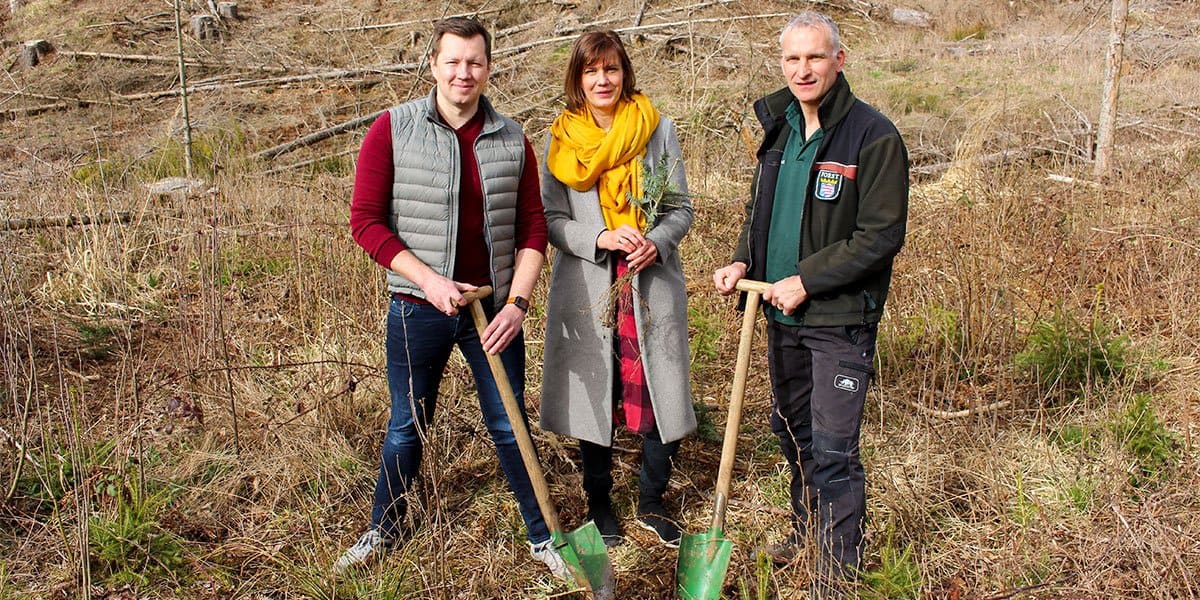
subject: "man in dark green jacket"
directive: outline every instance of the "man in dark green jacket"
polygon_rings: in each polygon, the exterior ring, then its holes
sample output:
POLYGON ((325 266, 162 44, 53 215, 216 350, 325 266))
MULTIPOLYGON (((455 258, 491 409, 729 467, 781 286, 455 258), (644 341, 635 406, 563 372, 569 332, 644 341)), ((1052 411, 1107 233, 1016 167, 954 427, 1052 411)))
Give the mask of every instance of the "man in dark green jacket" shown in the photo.
POLYGON ((768 323, 768 356, 774 399, 771 423, 792 471, 791 494, 794 530, 783 543, 763 548, 776 562, 791 562, 809 536, 819 545, 812 589, 814 597, 837 596, 837 581, 854 578, 861 560, 865 503, 865 477, 858 453, 861 422, 868 383, 872 375, 876 336, 891 277, 893 260, 904 241, 908 198, 908 155, 897 129, 886 117, 855 97, 842 73, 845 57, 836 25, 825 15, 805 11, 791 20, 781 33, 781 66, 788 85, 756 102, 753 109, 765 129, 746 217, 732 264, 714 271, 714 283, 719 293, 730 294, 744 276, 774 284, 763 296, 768 323))

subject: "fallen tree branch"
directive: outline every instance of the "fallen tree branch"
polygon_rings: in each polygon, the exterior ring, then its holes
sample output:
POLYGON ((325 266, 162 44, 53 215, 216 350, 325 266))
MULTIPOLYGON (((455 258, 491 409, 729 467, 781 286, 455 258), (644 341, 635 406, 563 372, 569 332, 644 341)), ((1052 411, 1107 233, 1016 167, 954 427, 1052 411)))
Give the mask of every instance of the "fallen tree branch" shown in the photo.
MULTIPOLYGON (((414 71, 420 70, 422 63, 398 63, 391 65, 384 65, 353 69, 347 69, 290 76, 238 81, 229 83, 193 85, 187 88, 187 93, 192 93, 227 89, 259 87, 271 85, 284 85, 294 83, 317 80, 350 78, 367 75, 414 71)), ((117 96, 124 100, 131 100, 154 99, 178 95, 182 92, 178 89, 117 96)))
POLYGON ((46 112, 62 110, 66 110, 71 108, 88 105, 87 103, 81 104, 77 104, 66 102, 58 102, 60 103, 47 104, 35 106, 0 110, 0 120, 11 120, 21 116, 34 116, 46 112))
POLYGON ((1005 408, 1011 404, 1011 400, 1002 400, 982 406, 965 409, 957 411, 946 411, 929 408, 911 401, 910 405, 927 415, 944 419, 954 419, 961 418, 983 414, 1005 408))
MULTIPOLYGON (((74 58, 106 59, 130 62, 177 64, 178 59, 173 57, 133 54, 122 54, 102 52, 82 51, 74 51, 58 50, 57 55, 74 58)), ((222 64, 205 63, 193 61, 184 61, 188 67, 207 67, 211 68, 229 66, 222 64)))
MULTIPOLYGON (((742 0, 710 0, 682 7, 668 8, 652 12, 645 16, 659 16, 681 12, 689 12, 697 10, 701 10, 712 6, 728 4, 741 1, 742 0)), ((627 17, 623 15, 621 16, 608 18, 599 20, 584 24, 574 25, 557 31, 557 33, 562 34, 578 33, 585 30, 602 26, 608 24, 625 20, 627 17)), ((635 25, 642 25, 638 21, 635 25)))
MULTIPOLYGON (((385 111, 381 110, 366 116, 356 118, 312 133, 287 143, 278 145, 256 153, 255 157, 267 160, 272 160, 280 155, 317 143, 335 135, 357 128, 369 125, 385 111)), ((512 113, 510 117, 516 119, 527 113, 553 102, 560 98, 562 94, 557 94, 512 113)), ((273 174, 283 170, 303 167, 340 154, 336 154, 268 170, 263 174, 273 174)))
POLYGON ((50 217, 39 217, 6 219, 0 229, 13 231, 15 230, 40 229, 54 227, 69 227, 92 224, 100 224, 113 222, 120 223, 126 223, 132 220, 133 214, 127 211, 114 211, 106 213, 100 213, 93 215, 80 215, 72 214, 50 217))
POLYGON ((1081 185, 1099 189, 1104 187, 1101 184, 1091 181, 1055 174, 1048 174, 1046 180, 1073 185, 1081 185))
POLYGON ((990 154, 958 159, 926 166, 912 168, 911 172, 916 175, 929 176, 938 175, 946 171, 954 164, 967 163, 982 167, 992 167, 1029 158, 1037 154, 1037 149, 1010 149, 990 154))
MULTIPOLYGON (((787 17, 792 13, 765 13, 763 14, 707 18, 637 26, 633 26, 613 29, 614 32, 625 34, 675 27, 705 23, 731 23, 737 21, 787 17)), ((554 37, 530 42, 494 51, 494 55, 501 56, 521 53, 539 46, 569 41, 573 41, 577 36, 573 35, 562 35, 554 37)))
POLYGON ((346 32, 365 31, 395 28, 413 24, 430 23, 443 19, 461 17, 476 17, 503 12, 504 8, 491 9, 491 10, 467 12, 450 15, 428 18, 410 20, 404 21, 335 29, 323 29, 322 32, 330 33, 335 32, 346 32))
POLYGON ((291 142, 275 146, 259 152, 253 155, 257 158, 268 160, 301 147, 310 145, 351 129, 370 124, 386 111, 383 110, 364 116, 309 134, 291 142))

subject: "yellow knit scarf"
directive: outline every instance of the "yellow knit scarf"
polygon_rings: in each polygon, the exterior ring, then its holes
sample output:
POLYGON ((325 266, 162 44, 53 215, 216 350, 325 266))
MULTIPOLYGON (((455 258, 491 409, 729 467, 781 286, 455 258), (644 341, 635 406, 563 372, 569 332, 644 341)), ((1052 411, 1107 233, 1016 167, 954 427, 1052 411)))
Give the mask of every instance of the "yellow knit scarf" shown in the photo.
POLYGON ((556 118, 551 127, 552 136, 548 158, 548 168, 559 181, 582 193, 597 186, 603 215, 608 229, 615 229, 626 223, 642 231, 645 221, 643 213, 628 202, 626 191, 639 198, 642 194, 642 161, 648 141, 659 123, 659 114, 644 94, 633 94, 630 101, 619 101, 610 130, 606 131, 596 125, 587 107, 579 112, 565 111, 556 118))

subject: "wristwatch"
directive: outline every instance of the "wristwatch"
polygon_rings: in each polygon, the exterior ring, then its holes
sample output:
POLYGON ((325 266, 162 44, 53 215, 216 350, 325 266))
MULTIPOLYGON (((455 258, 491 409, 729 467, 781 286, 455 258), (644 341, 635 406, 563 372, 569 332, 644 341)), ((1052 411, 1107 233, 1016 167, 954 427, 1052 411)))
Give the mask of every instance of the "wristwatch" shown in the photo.
POLYGON ((514 296, 507 299, 506 304, 510 304, 514 305, 518 308, 524 313, 528 313, 529 307, 529 302, 526 298, 519 296, 514 296))

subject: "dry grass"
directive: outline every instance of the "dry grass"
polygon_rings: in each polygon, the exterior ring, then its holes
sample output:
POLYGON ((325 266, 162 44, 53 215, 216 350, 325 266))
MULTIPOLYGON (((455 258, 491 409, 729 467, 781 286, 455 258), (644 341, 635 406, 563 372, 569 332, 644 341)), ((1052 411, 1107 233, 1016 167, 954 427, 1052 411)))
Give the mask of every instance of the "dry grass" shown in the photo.
MULTIPOLYGON (((521 521, 495 464, 464 362, 453 362, 427 455, 417 535, 378 565, 337 583, 326 567, 365 525, 387 409, 383 366, 381 273, 349 239, 346 223, 354 160, 361 130, 260 165, 251 153, 426 92, 428 76, 400 73, 195 93, 190 104, 208 190, 190 198, 152 198, 142 184, 181 171, 177 102, 118 97, 172 87, 174 66, 52 57, 36 70, 10 70, 0 110, 83 99, 92 105, 17 117, 0 125, 0 219, 130 210, 133 223, 0 232, 0 489, 0 597, 152 597, 439 598, 556 597, 566 592, 526 555, 521 521), (142 488, 159 501, 143 519, 150 535, 128 537, 127 572, 103 554, 105 527, 135 506, 142 488), (264 175, 269 168, 308 160, 316 165, 264 175)), ((949 169, 914 184, 908 243, 898 263, 864 435, 870 514, 864 597, 1192 598, 1200 593, 1199 464, 1193 440, 1200 417, 1194 300, 1200 233, 1199 51, 1200 14, 1192 4, 1162 0, 1134 4, 1118 131, 1117 175, 1101 187, 1048 182, 1047 172, 1087 178, 1100 92, 1107 2, 917 2, 936 17, 932 31, 904 28, 842 12, 850 79, 859 95, 896 119, 918 167, 953 161, 949 169), (1127 369, 1108 381, 1091 372, 1081 384, 1040 385, 1019 360, 1037 326, 1060 314, 1128 338, 1127 369), (1007 149, 1029 150, 1025 159, 984 167, 973 159, 1007 149), (1149 397, 1154 417, 1131 411, 1137 397, 1149 397), (978 414, 946 419, 945 414, 989 407, 978 414)), ((698 220, 682 247, 691 301, 694 391, 720 436, 738 324, 731 302, 712 293, 708 275, 730 255, 750 174, 751 100, 776 85, 773 19, 708 22, 650 31, 630 44, 642 89, 679 125, 698 220)), ((306 72, 416 61, 428 44, 426 21, 391 29, 350 30, 363 25, 423 19, 470 10, 469 3, 329 0, 305 4, 250 0, 221 43, 187 42, 188 57, 218 65, 188 71, 191 82, 267 78, 257 67, 306 72)), ((729 598, 794 597, 807 587, 807 565, 771 571, 752 564, 746 551, 785 531, 786 471, 766 424, 770 401, 759 335, 727 528, 737 547, 727 582, 729 598)), ((158 5, 117 0, 37 1, 0 22, 6 42, 46 37, 59 49, 169 55, 175 42, 158 5)), ((518 115, 538 148, 556 111, 569 41, 498 56, 491 94, 502 110, 518 115)), ((624 26, 642 2, 602 0, 567 8, 547 2, 486 4, 498 50, 553 37, 564 27, 619 15, 624 26)), ((719 443, 710 432, 686 440, 670 496, 691 532, 707 528, 719 443)), ((670 598, 675 557, 630 525, 630 542, 612 553, 624 598, 670 598)), ((566 526, 577 526, 584 510, 576 453, 570 440, 535 432, 566 526)), ((787 11, 789 2, 727 2, 690 13, 699 20, 787 11)), ((541 287, 529 327, 529 401, 535 411, 541 370, 541 287)), ((636 503, 636 452, 619 452, 617 505, 628 516, 636 503)), ((650 2, 646 23, 687 20, 689 1, 650 2)))

